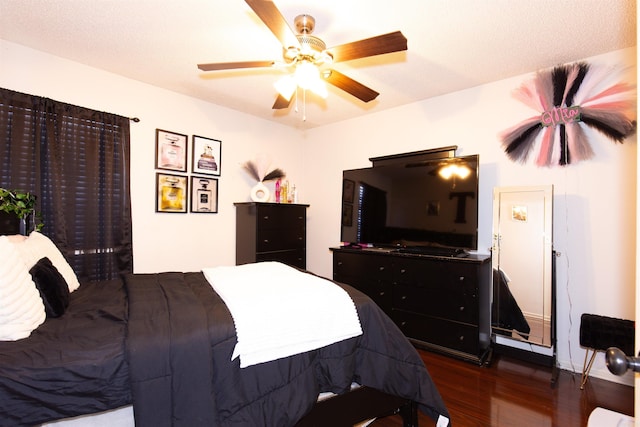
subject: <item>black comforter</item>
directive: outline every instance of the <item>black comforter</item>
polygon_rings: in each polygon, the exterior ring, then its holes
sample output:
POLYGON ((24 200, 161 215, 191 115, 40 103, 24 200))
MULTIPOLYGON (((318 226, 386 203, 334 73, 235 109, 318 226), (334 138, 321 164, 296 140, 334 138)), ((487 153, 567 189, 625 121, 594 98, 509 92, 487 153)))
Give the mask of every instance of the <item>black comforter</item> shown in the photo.
POLYGON ((49 319, 31 334, 28 338, 13 342, 0 342, 0 426, 27 426, 47 421, 106 410, 126 405, 131 402, 128 367, 124 354, 128 307, 124 284, 120 281, 87 283, 71 294, 69 308, 63 316, 49 319))
POLYGON ((353 381, 417 402, 422 410, 434 418, 448 413, 418 354, 386 315, 365 295, 349 287, 344 286, 355 302, 364 331, 363 335, 303 354, 240 369, 238 359, 230 361, 236 340, 233 322, 225 305, 200 273, 162 273, 125 276, 123 283, 84 286, 72 294, 70 309, 62 318, 49 320, 27 339, 12 343, 0 343, 0 425, 25 425, 118 407, 133 402, 137 426, 291 426, 311 409, 320 391, 346 392, 353 381), (58 324, 63 324, 67 330, 61 333, 58 324))

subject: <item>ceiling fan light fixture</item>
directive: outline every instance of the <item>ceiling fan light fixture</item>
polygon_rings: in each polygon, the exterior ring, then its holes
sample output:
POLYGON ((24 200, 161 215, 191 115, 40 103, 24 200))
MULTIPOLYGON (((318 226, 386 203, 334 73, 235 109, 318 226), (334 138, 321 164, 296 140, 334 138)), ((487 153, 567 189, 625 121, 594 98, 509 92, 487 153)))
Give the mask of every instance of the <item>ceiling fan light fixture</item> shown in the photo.
POLYGON ((378 92, 335 70, 327 69, 330 64, 407 50, 407 38, 399 31, 337 45, 327 49, 325 42, 312 34, 315 26, 315 20, 312 16, 304 14, 296 17, 294 21, 297 34, 294 33, 272 0, 244 0, 278 40, 283 48, 282 61, 252 61, 198 64, 198 68, 203 71, 211 71, 231 69, 267 67, 290 70, 295 68, 292 74, 273 84, 279 94, 272 108, 277 109, 288 108, 291 99, 298 88, 303 89, 302 98, 303 108, 307 89, 324 98, 328 96, 326 83, 342 90, 364 102, 370 102, 378 96, 378 92))
POLYGON ((332 54, 326 51, 323 51, 318 61, 323 64, 328 65, 334 64, 333 63, 333 59, 334 59, 332 54))
POLYGON ((282 97, 289 101, 293 95, 296 89, 297 85, 295 78, 291 75, 287 75, 278 80, 274 85, 275 88, 282 97))
POLYGON ((303 61, 297 64, 295 72, 295 79, 297 83, 301 88, 306 89, 311 89, 314 84, 314 81, 320 79, 318 68, 310 62, 306 61, 303 61))
POLYGON ((462 179, 466 179, 470 175, 471 171, 466 165, 451 164, 441 168, 438 173, 443 179, 447 180, 453 177, 458 177, 462 179))
POLYGON ((297 64, 295 74, 294 74, 297 85, 303 89, 312 91, 325 99, 328 95, 326 87, 320 76, 320 71, 316 65, 308 61, 302 61, 297 64))
POLYGON ((290 47, 286 49, 283 49, 283 58, 285 62, 285 63, 289 64, 295 61, 297 58, 299 54, 299 49, 295 47, 290 47))

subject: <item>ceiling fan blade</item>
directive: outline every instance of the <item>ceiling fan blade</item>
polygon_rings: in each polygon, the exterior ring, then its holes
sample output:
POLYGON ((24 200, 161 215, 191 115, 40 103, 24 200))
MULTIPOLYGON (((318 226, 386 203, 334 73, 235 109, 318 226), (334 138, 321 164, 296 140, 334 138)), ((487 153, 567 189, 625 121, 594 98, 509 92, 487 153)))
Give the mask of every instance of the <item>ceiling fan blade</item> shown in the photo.
POLYGON ((266 67, 270 67, 274 65, 274 61, 246 61, 242 62, 215 63, 202 64, 198 64, 198 68, 203 71, 208 71, 225 70, 232 69, 251 68, 266 67))
POLYGON ((407 50, 407 38, 399 31, 390 33, 333 47, 326 50, 333 56, 333 62, 339 62, 400 51, 407 50))
POLYGON ((300 48, 300 44, 293 30, 290 28, 282 14, 271 0, 245 0, 246 2, 277 38, 285 49, 292 47, 300 48))
POLYGON ((272 108, 273 109, 284 109, 288 108, 293 98, 292 96, 288 101, 285 97, 281 96, 283 95, 278 94, 278 96, 272 108))
POLYGON ((379 94, 379 93, 341 73, 335 70, 325 70, 323 74, 324 79, 329 83, 356 97, 364 102, 368 102, 376 98, 379 94))

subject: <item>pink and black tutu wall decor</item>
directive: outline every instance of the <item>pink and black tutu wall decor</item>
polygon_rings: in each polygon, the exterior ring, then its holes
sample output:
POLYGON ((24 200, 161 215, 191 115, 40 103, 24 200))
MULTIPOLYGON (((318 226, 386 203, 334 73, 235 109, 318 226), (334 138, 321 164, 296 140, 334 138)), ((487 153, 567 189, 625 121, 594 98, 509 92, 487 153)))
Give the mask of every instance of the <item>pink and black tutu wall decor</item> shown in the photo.
POLYGON ((622 69, 614 69, 610 67, 597 67, 584 62, 579 62, 537 72, 534 78, 525 82, 513 92, 514 97, 540 113, 502 132, 499 136, 505 153, 513 161, 525 163, 531 156, 535 156, 535 164, 539 166, 567 165, 592 158, 594 154, 590 141, 589 135, 596 130, 618 144, 636 131, 636 86, 621 81, 622 69))

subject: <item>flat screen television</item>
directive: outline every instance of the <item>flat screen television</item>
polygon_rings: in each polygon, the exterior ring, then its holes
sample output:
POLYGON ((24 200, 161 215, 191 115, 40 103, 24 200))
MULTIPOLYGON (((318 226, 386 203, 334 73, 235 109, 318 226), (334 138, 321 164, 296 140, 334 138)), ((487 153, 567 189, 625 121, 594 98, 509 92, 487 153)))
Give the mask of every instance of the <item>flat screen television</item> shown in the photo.
POLYGON ((385 165, 343 171, 341 242, 345 245, 377 247, 429 253, 440 250, 461 253, 477 249, 478 227, 479 155, 464 156, 414 161, 409 160, 385 165))

